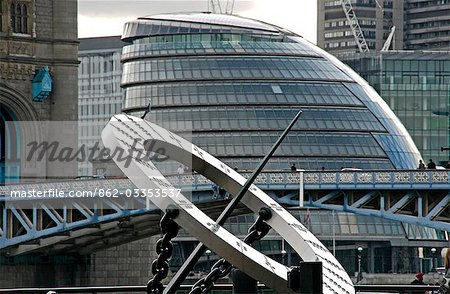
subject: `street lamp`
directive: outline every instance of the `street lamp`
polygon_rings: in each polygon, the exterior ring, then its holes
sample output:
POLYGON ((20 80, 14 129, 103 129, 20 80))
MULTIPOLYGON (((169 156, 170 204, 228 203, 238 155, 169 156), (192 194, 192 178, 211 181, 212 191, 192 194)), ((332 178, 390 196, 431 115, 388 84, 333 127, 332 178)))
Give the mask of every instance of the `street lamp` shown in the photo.
POLYGON ((362 247, 358 247, 357 249, 358 253, 358 270, 357 279, 357 283, 361 281, 362 279, 361 262, 361 257, 363 249, 362 247))
POLYGON ((430 271, 434 272, 436 271, 435 268, 435 255, 437 250, 435 250, 437 249, 433 247, 431 250, 432 256, 432 270, 430 271))
POLYGON ((205 253, 207 257, 207 268, 209 271, 210 267, 210 256, 212 252, 210 251, 212 250, 207 249, 205 252, 205 253))

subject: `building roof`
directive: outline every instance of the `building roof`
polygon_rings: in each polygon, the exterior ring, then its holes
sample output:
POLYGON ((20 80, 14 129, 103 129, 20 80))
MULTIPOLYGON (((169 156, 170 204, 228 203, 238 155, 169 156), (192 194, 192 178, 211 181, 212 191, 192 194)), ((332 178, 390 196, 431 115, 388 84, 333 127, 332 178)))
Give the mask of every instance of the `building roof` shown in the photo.
POLYGON ((160 20, 164 20, 180 22, 200 23, 207 24, 230 26, 242 28, 253 29, 268 30, 266 31, 278 32, 279 28, 273 25, 268 24, 260 21, 255 20, 234 15, 226 14, 203 13, 193 12, 188 13, 168 14, 163 14, 148 16, 143 17, 138 19, 160 20))
POLYGON ((386 59, 392 59, 415 60, 450 60, 450 51, 388 51, 386 52, 382 52, 383 58, 386 59))
POLYGON ((341 60, 355 60, 365 58, 377 58, 382 56, 384 60, 450 60, 450 51, 423 51, 417 50, 413 51, 405 50, 389 50, 391 51, 377 52, 375 51, 367 53, 358 53, 343 55, 341 56, 341 60))
POLYGON ((164 14, 142 17, 126 23, 124 29, 122 39, 129 41, 138 38, 150 36, 185 34, 207 34, 212 33, 235 34, 250 34, 279 36, 285 34, 295 35, 287 30, 276 26, 259 21, 234 15, 196 12, 189 13, 164 14))
POLYGON ((120 49, 127 44, 127 43, 121 40, 121 36, 110 36, 106 37, 100 37, 80 38, 79 40, 80 44, 79 47, 79 51, 81 52, 86 51, 103 50, 116 49, 120 49))

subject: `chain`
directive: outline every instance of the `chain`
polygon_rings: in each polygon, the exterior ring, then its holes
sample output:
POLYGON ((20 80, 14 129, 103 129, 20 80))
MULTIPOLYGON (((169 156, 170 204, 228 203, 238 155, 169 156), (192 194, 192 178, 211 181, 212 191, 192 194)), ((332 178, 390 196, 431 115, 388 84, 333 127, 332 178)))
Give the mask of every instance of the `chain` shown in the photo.
MULTIPOLYGON (((233 266, 229 262, 222 258, 217 262, 213 266, 210 271, 208 275, 196 282, 191 289, 190 294, 195 294, 208 293, 213 287, 215 282, 220 278, 222 278, 229 274, 233 266)), ((253 225, 249 228, 248 233, 244 240, 245 243, 251 245, 255 241, 262 239, 269 231, 271 227, 265 222, 272 217, 272 213, 270 209, 266 207, 260 209, 258 218, 253 225)))
POLYGON ((172 255, 173 249, 173 245, 171 239, 177 236, 179 230, 179 226, 174 220, 179 214, 178 208, 168 207, 165 213, 160 222, 160 225, 162 237, 157 242, 156 247, 156 251, 158 255, 157 259, 153 261, 151 269, 152 270, 153 278, 148 282, 147 287, 147 294, 159 294, 163 293, 163 285, 161 282, 165 277, 166 279, 169 269, 169 265, 168 260, 172 255))

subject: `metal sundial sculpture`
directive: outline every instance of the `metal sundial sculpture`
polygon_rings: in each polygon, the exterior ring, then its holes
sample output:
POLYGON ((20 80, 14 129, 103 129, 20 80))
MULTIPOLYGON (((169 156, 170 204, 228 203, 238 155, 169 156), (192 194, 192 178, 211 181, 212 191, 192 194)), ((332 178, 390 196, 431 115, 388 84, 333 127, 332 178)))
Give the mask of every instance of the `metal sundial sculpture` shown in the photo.
MULTIPOLYGON (((205 151, 177 135, 153 123, 129 115, 115 115, 107 125, 101 134, 104 145, 112 150, 120 149, 129 151, 132 158, 128 161, 113 159, 131 181, 140 189, 177 190, 151 162, 134 155, 141 153, 151 144, 153 150, 163 150, 165 155, 191 168, 217 184, 233 195, 237 195, 247 180, 240 174, 205 151)), ((167 259, 171 254, 170 239, 177 235, 178 225, 182 227, 206 246, 224 259, 220 264, 216 265, 215 276, 222 274, 232 265, 279 293, 295 293, 287 284, 289 268, 271 259, 247 244, 252 237, 244 241, 239 239, 205 214, 193 204, 190 200, 180 193, 174 197, 158 197, 146 198, 166 213, 161 222, 164 237, 157 244, 158 259, 152 264, 152 271, 157 277, 167 275, 167 259)), ((293 216, 274 200, 255 185, 251 185, 240 201, 259 216, 254 234, 263 234, 267 224, 289 243, 304 262, 321 262, 322 266, 323 293, 355 293, 351 279, 340 264, 324 245, 293 216)), ((162 292, 161 279, 154 278, 149 285, 162 292)), ((210 286, 204 283, 190 293, 205 293, 210 286)))

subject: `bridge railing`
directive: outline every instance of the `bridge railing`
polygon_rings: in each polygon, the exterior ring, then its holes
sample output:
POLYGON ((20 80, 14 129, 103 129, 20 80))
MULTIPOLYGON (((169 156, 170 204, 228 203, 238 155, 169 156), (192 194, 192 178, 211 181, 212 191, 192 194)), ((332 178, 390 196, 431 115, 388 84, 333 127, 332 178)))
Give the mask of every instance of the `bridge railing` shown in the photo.
MULTIPOLYGON (((390 189, 394 188, 437 189, 449 190, 450 186, 450 170, 394 170, 378 171, 380 170, 368 171, 356 171, 265 171, 260 174, 254 182, 263 189, 298 189, 302 177, 305 189, 349 189, 353 188, 364 189, 390 189)), ((51 188, 63 191, 93 191, 97 189, 117 189, 121 191, 135 187, 130 180, 123 178, 106 178, 108 179, 73 180, 54 182, 23 184, 17 184, 0 186, 0 197, 10 197, 14 191, 25 191, 34 189, 44 191, 51 188)), ((195 173, 190 174, 168 175, 167 177, 170 182, 184 190, 210 190, 214 187, 214 183, 203 176, 195 173)), ((252 171, 238 171, 246 178, 250 177, 252 171)), ((23 199, 19 197, 17 199, 23 199)))
MULTIPOLYGON (((339 188, 343 189, 348 188, 373 189, 394 188, 440 189, 448 189, 450 185, 449 181, 450 177, 450 170, 403 170, 381 171, 359 171, 266 171, 261 173, 254 182, 263 188, 272 188, 297 189, 299 184, 302 179, 306 189, 332 189, 339 188)), ((183 187, 187 187, 191 186, 195 189, 210 188, 214 183, 199 174, 185 174, 168 176, 169 181, 178 186, 183 187)), ((250 177, 251 172, 245 171, 240 173, 246 178, 250 177)))

